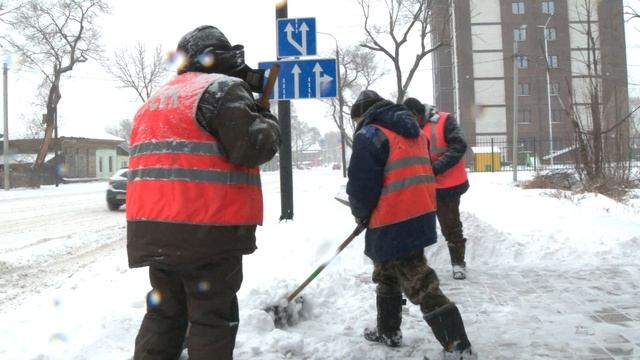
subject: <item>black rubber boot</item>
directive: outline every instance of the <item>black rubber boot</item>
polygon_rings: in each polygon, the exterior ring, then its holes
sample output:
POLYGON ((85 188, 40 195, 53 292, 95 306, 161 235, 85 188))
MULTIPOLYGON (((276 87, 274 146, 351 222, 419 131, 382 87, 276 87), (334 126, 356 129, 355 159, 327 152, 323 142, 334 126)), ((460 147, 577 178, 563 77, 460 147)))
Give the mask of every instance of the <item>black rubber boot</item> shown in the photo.
POLYGON ((466 243, 466 238, 464 238, 459 242, 449 242, 447 243, 450 255, 451 263, 454 265, 462 265, 462 266, 466 265, 465 261, 466 243))
POLYGON ((457 280, 461 280, 466 279, 466 271, 465 252, 466 248, 465 244, 467 240, 463 238, 463 241, 455 243, 451 242, 448 243, 448 247, 450 255, 452 266, 453 278, 457 280))
POLYGON ((431 328, 436 338, 443 347, 445 352, 452 353, 462 353, 466 352, 471 353, 471 345, 467 337, 463 322, 457 306, 452 302, 422 316, 431 328))
POLYGON ((397 347, 401 345, 402 341, 402 333, 400 329, 402 318, 402 308, 403 300, 401 294, 387 295, 382 295, 378 294, 376 299, 377 307, 377 327, 372 329, 370 328, 365 328, 364 333, 365 340, 382 343, 390 347, 397 347))

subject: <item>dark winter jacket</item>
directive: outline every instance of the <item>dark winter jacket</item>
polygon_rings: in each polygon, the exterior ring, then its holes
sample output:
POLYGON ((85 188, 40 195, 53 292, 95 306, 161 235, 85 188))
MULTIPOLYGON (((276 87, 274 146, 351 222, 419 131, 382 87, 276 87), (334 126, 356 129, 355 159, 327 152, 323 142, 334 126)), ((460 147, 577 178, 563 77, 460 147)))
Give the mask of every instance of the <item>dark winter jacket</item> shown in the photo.
MULTIPOLYGON (((384 100, 370 107, 363 116, 363 120, 358 124, 353 142, 353 149, 348 170, 349 179, 347 187, 352 214, 357 218, 362 219, 369 218, 377 203, 383 186, 384 170, 390 152, 388 140, 382 134, 373 124, 386 128, 404 137, 415 138, 419 137, 420 129, 413 114, 402 105, 397 105, 384 100)), ((403 222, 377 228, 367 229, 365 237, 365 254, 375 262, 379 263, 398 258, 425 247, 436 242, 435 211, 403 222)), ((428 150, 425 148, 425 155, 428 156, 428 150)))
MULTIPOLYGON (((267 110, 258 107, 247 84, 234 78, 227 78, 235 81, 218 81, 209 86, 200 98, 196 112, 196 119, 202 128, 217 138, 222 145, 225 155, 231 163, 246 166, 257 166, 270 160, 278 150, 280 139, 279 125, 276 118, 267 110)), ((152 221, 129 221, 127 225, 127 235, 129 262, 132 267, 146 266, 151 264, 167 266, 193 266, 205 263, 218 256, 226 255, 249 254, 256 250, 255 239, 256 226, 225 226, 201 225, 152 221), (162 257, 157 256, 159 250, 163 253, 162 257)))
MULTIPOLYGON (((447 151, 432 164, 433 170, 435 175, 441 174, 455 165, 462 159, 467 149, 467 144, 463 136, 462 131, 458 124, 456 119, 453 115, 449 115, 446 120, 445 125, 445 139, 447 143, 447 151)), ((469 187, 468 180, 463 183, 449 188, 437 189, 436 195, 438 201, 447 201, 459 197, 467 191, 469 187)))

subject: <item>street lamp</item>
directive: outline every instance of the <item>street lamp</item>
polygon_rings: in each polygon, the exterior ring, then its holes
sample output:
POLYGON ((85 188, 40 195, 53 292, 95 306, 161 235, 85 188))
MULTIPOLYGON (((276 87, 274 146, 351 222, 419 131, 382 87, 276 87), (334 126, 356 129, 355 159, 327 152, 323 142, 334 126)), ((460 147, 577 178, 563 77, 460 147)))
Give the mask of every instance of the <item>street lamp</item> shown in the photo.
POLYGON ((549 138, 550 150, 550 163, 553 168, 554 163, 553 146, 552 112, 551 107, 550 75, 549 65, 548 44, 548 38, 547 27, 550 20, 552 16, 551 14, 544 25, 539 25, 537 26, 543 28, 545 58, 546 70, 546 80, 548 107, 549 138))
POLYGON ((322 32, 318 32, 316 33, 326 35, 332 37, 335 43, 336 64, 337 80, 337 87, 339 118, 340 133, 341 145, 341 151, 342 165, 343 177, 347 177, 346 168, 346 150, 344 128, 343 113, 343 109, 344 101, 342 92, 341 87, 340 64, 340 54, 337 40, 333 34, 322 32))

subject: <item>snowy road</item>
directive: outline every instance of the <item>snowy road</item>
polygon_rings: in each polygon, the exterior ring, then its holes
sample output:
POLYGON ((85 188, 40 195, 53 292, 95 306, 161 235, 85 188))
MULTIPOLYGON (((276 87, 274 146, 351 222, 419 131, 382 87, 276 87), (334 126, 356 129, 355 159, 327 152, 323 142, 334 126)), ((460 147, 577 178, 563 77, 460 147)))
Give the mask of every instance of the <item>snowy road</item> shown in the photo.
POLYGON ((16 300, 34 292, 57 286, 69 276, 98 261, 106 255, 124 247, 125 231, 124 210, 112 212, 108 210, 104 199, 106 187, 105 182, 83 184, 65 185, 57 189, 52 188, 34 191, 18 190, 3 197, 0 203, 0 230, 5 236, 0 235, 0 301, 5 309, 10 308, 16 300))

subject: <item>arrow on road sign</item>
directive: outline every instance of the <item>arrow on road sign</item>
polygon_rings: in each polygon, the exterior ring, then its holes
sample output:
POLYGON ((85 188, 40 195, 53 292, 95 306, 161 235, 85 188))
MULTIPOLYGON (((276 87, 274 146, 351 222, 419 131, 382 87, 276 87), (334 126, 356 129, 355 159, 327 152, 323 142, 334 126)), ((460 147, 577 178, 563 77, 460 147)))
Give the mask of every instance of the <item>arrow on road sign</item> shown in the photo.
MULTIPOLYGON (((277 82, 279 85, 274 88, 271 99, 278 100, 309 98, 329 98, 337 96, 337 66, 336 59, 309 59, 305 60, 287 60, 279 61, 281 68, 277 82)), ((262 62, 258 64, 260 69, 269 69, 273 62, 262 62)))
POLYGON ((316 31, 315 18, 290 18, 286 19, 277 19, 277 55, 279 58, 286 57, 294 57, 316 55, 316 31))
POLYGON ((307 32, 309 29, 305 22, 302 22, 301 26, 296 30, 289 22, 285 28, 285 32, 287 33, 287 41, 293 46, 302 54, 307 54, 307 32), (293 36, 293 31, 298 31, 302 33, 301 36, 301 44, 297 43, 293 36))

